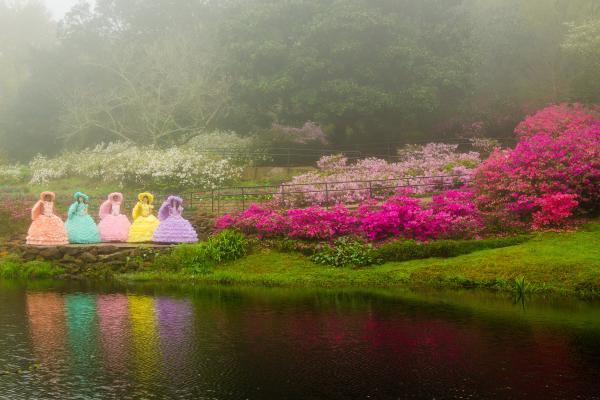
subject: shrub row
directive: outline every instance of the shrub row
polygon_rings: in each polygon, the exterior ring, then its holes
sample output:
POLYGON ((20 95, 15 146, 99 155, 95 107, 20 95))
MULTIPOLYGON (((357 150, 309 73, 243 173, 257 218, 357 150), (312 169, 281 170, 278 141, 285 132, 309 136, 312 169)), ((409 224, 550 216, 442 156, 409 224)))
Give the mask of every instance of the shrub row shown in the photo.
POLYGON ((384 261, 404 261, 430 258, 434 257, 443 258, 453 257, 471 253, 480 250, 507 247, 517 245, 529 240, 529 236, 524 235, 516 236, 478 240, 441 240, 429 242, 420 242, 412 240, 400 240, 389 242, 378 248, 377 252, 379 257, 384 261))

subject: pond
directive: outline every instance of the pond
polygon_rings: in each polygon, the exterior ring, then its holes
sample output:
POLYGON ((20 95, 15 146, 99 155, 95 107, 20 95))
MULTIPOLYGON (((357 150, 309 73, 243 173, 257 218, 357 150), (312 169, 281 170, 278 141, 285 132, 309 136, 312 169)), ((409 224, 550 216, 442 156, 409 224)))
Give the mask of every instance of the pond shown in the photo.
POLYGON ((0 399, 161 399, 298 399, 493 398, 600 399, 600 305, 576 300, 535 298, 519 304, 506 296, 476 291, 446 292, 298 290, 208 287, 174 288, 155 286, 100 286, 46 282, 26 283, 0 281, 0 399))

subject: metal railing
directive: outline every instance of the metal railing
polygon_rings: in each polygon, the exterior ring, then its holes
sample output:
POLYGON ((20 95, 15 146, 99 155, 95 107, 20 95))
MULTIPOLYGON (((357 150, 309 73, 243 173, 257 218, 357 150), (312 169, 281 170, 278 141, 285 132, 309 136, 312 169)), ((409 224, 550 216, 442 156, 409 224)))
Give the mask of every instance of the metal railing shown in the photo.
MULTIPOLYGON (((224 187, 211 190, 197 191, 190 191, 180 194, 185 201, 184 206, 187 210, 217 216, 246 209, 252 203, 274 202, 279 207, 299 207, 317 204, 326 207, 334 206, 340 202, 350 205, 355 204, 367 199, 382 199, 390 196, 404 189, 425 196, 445 190, 462 186, 469 179, 469 175, 437 175, 433 176, 416 176, 377 180, 333 181, 326 181, 303 184, 293 184, 287 183, 276 185, 224 187)), ((39 198, 35 195, 6 194, 0 194, 0 200, 7 197, 20 201, 24 204, 33 203, 39 198)), ((73 201, 72 197, 68 195, 58 195, 56 201, 59 214, 65 214, 68 207, 73 201)), ((124 210, 130 210, 137 200, 137 193, 125 193, 124 210)), ((168 193, 154 193, 156 209, 170 194, 168 193)), ((95 214, 98 208, 105 198, 94 198, 90 213, 95 214)))
POLYGON ((208 214, 217 215, 244 210, 252 203, 272 202, 281 207, 299 207, 317 204, 327 208, 342 202, 346 204, 358 203, 366 199, 382 199, 390 196, 402 189, 411 190, 416 193, 422 195, 434 194, 441 191, 462 186, 469 179, 469 175, 438 175, 432 176, 401 177, 392 179, 376 180, 334 181, 326 181, 307 184, 289 184, 254 186, 244 186, 221 188, 209 191, 192 192, 188 193, 186 199, 188 207, 208 214))

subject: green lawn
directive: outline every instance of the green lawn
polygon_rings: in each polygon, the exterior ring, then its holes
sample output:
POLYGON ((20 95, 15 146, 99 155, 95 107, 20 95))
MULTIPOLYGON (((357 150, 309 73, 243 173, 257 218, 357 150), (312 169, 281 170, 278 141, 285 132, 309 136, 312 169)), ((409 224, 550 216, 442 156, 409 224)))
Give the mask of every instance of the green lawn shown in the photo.
POLYGON ((459 287, 482 287, 503 290, 514 290, 516 278, 525 277, 529 291, 554 292, 600 298, 600 221, 582 227, 577 233, 538 233, 530 241, 510 247, 478 251, 469 254, 447 259, 434 258, 401 262, 393 262, 382 265, 358 269, 343 269, 329 268, 314 264, 304 256, 294 253, 281 253, 270 250, 263 250, 231 263, 219 266, 210 273, 203 274, 178 273, 157 271, 118 275, 119 279, 130 281, 167 281, 274 286, 331 287, 391 287, 414 286, 459 287))

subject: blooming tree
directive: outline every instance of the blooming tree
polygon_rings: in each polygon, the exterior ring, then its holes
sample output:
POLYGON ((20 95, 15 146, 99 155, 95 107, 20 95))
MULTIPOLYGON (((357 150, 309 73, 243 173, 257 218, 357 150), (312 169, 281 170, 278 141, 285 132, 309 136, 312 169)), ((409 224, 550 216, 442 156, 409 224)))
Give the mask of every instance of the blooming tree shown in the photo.
POLYGON ((349 163, 348 158, 341 155, 324 156, 317 163, 318 170, 297 176, 283 186, 281 196, 285 203, 290 206, 298 206, 314 204, 322 205, 340 203, 355 203, 362 202, 371 197, 382 199, 391 196, 398 187, 409 186, 419 193, 431 192, 454 186, 461 186, 467 182, 474 168, 480 164, 480 154, 476 152, 458 153, 458 145, 435 143, 431 143, 423 146, 407 146, 399 151, 397 163, 377 158, 368 158, 349 163))

